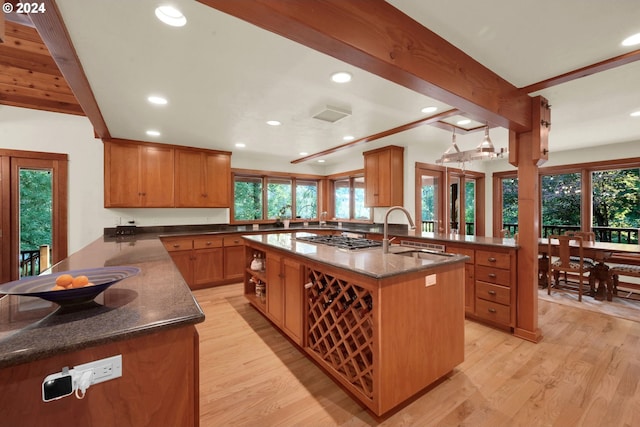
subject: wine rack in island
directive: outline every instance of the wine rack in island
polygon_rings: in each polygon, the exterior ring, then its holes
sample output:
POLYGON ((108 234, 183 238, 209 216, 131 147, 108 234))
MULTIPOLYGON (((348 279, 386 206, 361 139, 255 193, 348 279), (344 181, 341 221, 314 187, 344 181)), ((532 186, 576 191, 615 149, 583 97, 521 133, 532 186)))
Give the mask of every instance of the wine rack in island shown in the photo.
POLYGON ((322 360, 339 375, 368 399, 373 399, 373 296, 370 291, 355 284, 332 276, 314 269, 308 269, 307 295, 308 299, 308 351, 316 357, 322 360))

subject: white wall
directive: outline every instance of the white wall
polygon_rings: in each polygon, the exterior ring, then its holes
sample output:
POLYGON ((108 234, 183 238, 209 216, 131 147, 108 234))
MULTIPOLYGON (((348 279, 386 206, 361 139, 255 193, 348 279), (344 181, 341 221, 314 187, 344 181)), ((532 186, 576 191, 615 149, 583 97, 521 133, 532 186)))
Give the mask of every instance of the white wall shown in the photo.
MULTIPOLYGON (((0 105, 0 148, 69 154, 69 253, 75 252, 102 235, 104 228, 127 224, 131 221, 140 226, 167 225, 222 224, 229 222, 229 209, 210 208, 140 209, 105 209, 103 196, 104 180, 103 145, 100 139, 94 138, 93 128, 86 117, 68 115, 0 105)), ((318 174, 323 175, 327 173, 324 166, 317 164, 306 164, 294 165, 275 156, 254 156, 239 150, 232 154, 232 167, 237 168, 318 174)), ((354 168, 363 168, 361 164, 354 168)))

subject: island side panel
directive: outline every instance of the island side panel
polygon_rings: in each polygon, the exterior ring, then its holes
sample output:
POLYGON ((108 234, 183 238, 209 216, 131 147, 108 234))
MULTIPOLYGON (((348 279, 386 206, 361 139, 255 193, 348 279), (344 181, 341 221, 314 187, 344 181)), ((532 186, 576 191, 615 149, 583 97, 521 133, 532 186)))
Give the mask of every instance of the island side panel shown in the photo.
POLYGON ((199 425, 199 338, 195 326, 189 325, 139 337, 106 344, 6 368, 0 370, 0 400, 3 404, 1 425, 13 426, 26 425, 32 426, 71 425, 93 426, 106 425, 120 426, 165 425, 190 427, 199 425), (73 394, 58 400, 47 402, 42 402, 42 382, 47 375, 58 372, 65 366, 71 367, 120 354, 122 355, 122 377, 90 386, 82 400, 78 400, 73 394))
POLYGON ((379 332, 379 360, 377 364, 381 386, 379 390, 380 413, 384 413, 416 394, 452 370, 464 360, 464 263, 438 267, 425 276, 404 281, 386 282, 380 288, 379 332), (435 281, 433 285, 426 285, 435 281))

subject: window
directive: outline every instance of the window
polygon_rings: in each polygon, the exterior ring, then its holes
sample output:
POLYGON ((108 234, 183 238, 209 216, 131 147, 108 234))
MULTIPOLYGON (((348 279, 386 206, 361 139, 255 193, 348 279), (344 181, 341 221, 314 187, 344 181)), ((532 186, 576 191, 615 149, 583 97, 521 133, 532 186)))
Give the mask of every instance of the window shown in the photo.
POLYGON ((278 218, 284 215, 285 218, 290 218, 293 197, 292 190, 292 179, 274 178, 267 178, 267 219, 278 218))
POLYGON ((263 211, 262 178, 258 177, 250 177, 236 176, 234 180, 234 219, 238 221, 258 220, 263 219, 263 211))
POLYGON ((318 181, 310 179, 299 179, 292 177, 243 175, 239 173, 234 173, 234 193, 233 222, 239 222, 248 221, 253 222, 274 220, 281 216, 289 218, 295 213, 295 218, 306 219, 318 218, 318 181))
POLYGON ((334 213, 333 217, 336 219, 352 220, 370 220, 371 216, 371 208, 365 207, 365 183, 363 175, 337 179, 333 181, 334 194, 334 213))
POLYGON ((317 181, 296 180, 296 218, 309 219, 318 217, 318 185, 317 181))
MULTIPOLYGON (((569 230, 595 231, 597 241, 637 244, 640 224, 640 158, 540 168, 541 213, 540 211, 541 236, 552 234, 561 234, 569 230)), ((502 223, 494 221, 494 235, 503 227, 512 233, 517 232, 517 179, 514 172, 502 172, 494 174, 494 183, 496 191, 494 211, 502 223)))
POLYGON ((598 240, 605 241, 613 241, 623 243, 638 243, 637 231, 640 226, 640 168, 622 169, 592 172, 592 226, 598 240))
POLYGON ((561 234, 569 230, 581 230, 581 175, 578 171, 577 173, 569 173, 549 175, 543 175, 541 178, 541 199, 542 215, 543 237, 553 234, 561 234))

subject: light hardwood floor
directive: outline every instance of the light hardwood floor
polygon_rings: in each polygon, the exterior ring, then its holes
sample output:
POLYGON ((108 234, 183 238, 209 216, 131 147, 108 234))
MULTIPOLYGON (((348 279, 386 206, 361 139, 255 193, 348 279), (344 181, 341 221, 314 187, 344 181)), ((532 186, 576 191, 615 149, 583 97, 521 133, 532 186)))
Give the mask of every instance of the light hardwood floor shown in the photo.
POLYGON ((640 426, 640 323, 604 314, 541 300, 539 304, 539 324, 545 334, 543 340, 537 345, 468 320, 465 326, 465 361, 444 380, 425 394, 385 420, 376 420, 356 403, 244 300, 241 283, 193 292, 206 315, 206 321, 198 326, 200 337, 200 398, 201 426, 399 426, 640 426))

